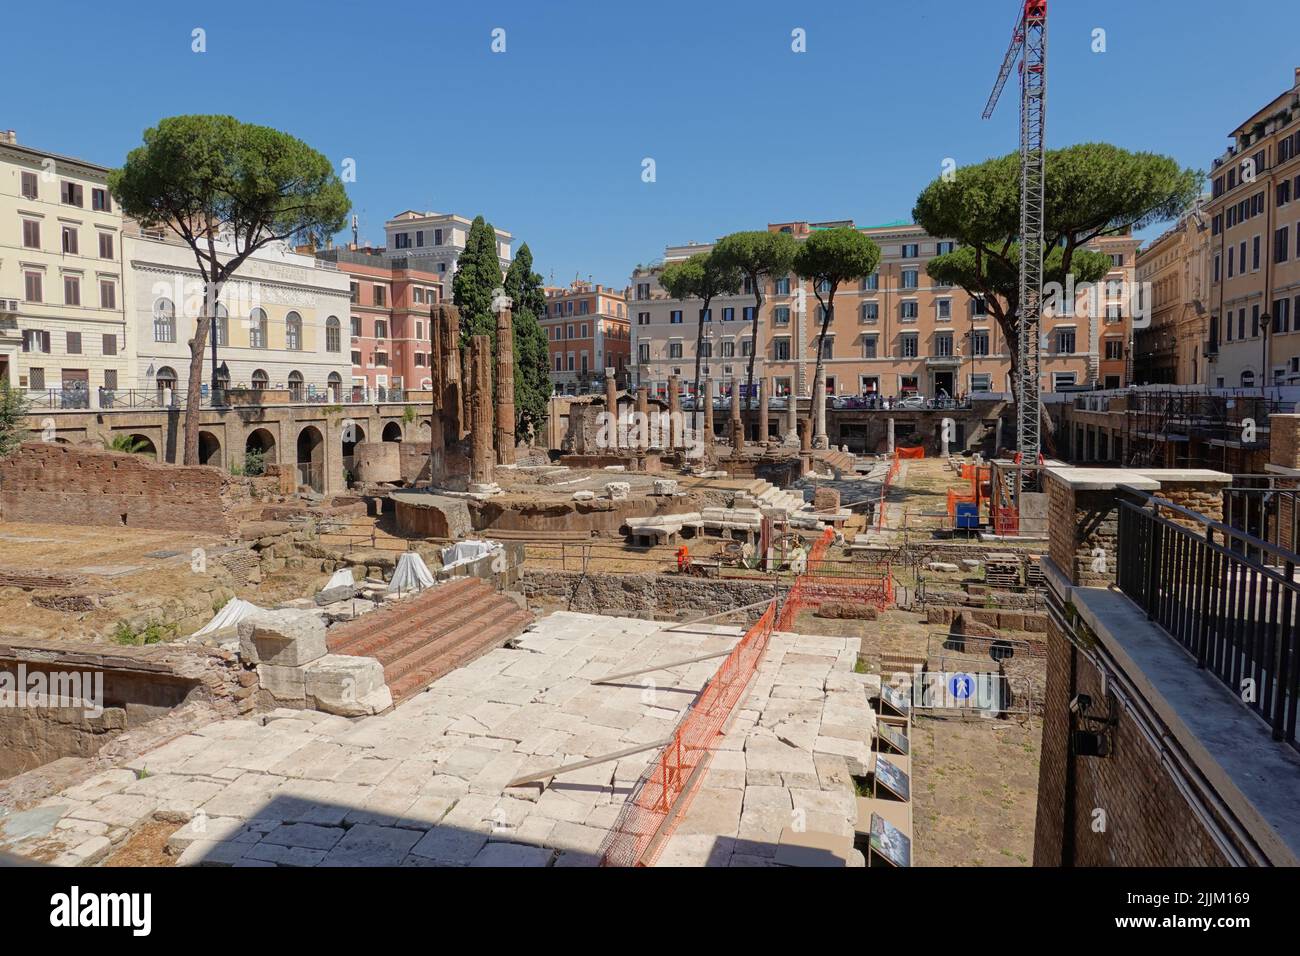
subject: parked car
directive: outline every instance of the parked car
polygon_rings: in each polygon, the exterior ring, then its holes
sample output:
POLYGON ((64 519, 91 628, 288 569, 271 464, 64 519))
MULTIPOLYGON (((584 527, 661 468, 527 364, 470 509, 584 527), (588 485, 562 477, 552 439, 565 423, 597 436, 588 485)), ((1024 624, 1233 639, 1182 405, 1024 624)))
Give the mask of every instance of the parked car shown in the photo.
POLYGON ((924 409, 926 406, 926 401, 924 397, 918 393, 904 396, 896 400, 893 407, 900 409, 924 409))

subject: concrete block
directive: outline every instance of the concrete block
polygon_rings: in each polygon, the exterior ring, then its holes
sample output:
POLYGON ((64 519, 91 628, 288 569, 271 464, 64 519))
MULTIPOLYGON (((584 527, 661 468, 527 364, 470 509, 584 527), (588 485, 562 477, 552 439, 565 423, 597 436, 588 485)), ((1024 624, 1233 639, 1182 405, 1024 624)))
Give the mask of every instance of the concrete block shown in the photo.
POLYGON ((381 712, 392 705, 392 699, 385 681, 382 665, 374 658, 334 654, 327 654, 302 668, 305 696, 309 706, 327 713, 349 717, 364 716, 381 712))
POLYGON ((239 622, 240 652, 245 661, 283 666, 301 666, 326 655, 327 649, 325 625, 317 612, 284 609, 262 611, 239 622))

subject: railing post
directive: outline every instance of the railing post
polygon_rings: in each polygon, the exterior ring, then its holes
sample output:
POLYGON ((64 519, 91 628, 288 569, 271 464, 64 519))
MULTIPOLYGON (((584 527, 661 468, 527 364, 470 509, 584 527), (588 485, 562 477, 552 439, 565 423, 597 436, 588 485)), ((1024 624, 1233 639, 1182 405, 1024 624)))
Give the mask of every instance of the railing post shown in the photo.
POLYGON ((1153 504, 1150 512, 1144 512, 1148 518, 1149 533, 1148 538, 1148 574, 1145 601, 1148 620, 1155 620, 1159 589, 1161 524, 1158 520, 1158 514, 1153 504))
POLYGON ((1283 609, 1279 623, 1279 645, 1276 664, 1271 660, 1268 665, 1276 671, 1272 676, 1275 687, 1273 698, 1272 738, 1279 741, 1284 738, 1288 711, 1293 705, 1294 688, 1290 679, 1290 672, 1295 654, 1294 648, 1295 632, 1291 622, 1295 563, 1289 559, 1285 565, 1286 584, 1283 589, 1283 609))
POLYGON ((1207 525, 1205 529, 1205 547, 1201 573, 1202 581, 1199 600, 1201 624, 1197 642, 1197 668, 1204 669, 1206 665, 1207 649, 1210 631, 1210 619, 1212 586, 1211 582, 1215 561, 1215 555, 1213 547, 1213 528, 1207 525))

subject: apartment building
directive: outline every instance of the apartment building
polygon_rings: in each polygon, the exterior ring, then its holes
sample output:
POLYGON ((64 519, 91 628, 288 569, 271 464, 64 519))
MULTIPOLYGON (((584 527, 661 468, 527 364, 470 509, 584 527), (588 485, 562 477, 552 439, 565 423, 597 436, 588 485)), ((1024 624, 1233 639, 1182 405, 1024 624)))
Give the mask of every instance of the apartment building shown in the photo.
MULTIPOLYGON (((212 330, 217 349, 218 387, 289 389, 293 401, 339 402, 352 367, 345 347, 344 327, 349 311, 349 280, 335 265, 292 250, 286 243, 273 242, 250 255, 223 288, 212 330)), ((188 343, 203 305, 204 288, 191 247, 161 231, 142 232, 131 225, 121 241, 125 272, 123 300, 136 344, 134 378, 138 387, 164 404, 182 400, 187 392, 190 355, 188 343)), ((205 359, 203 391, 209 391, 211 338, 205 359)), ((234 249, 225 239, 217 240, 218 254, 232 254, 234 249)))
POLYGON ((1300 68, 1295 69, 1292 85, 1231 132, 1232 145, 1213 163, 1211 196, 1204 209, 1210 221, 1211 272, 1207 381, 1218 387, 1247 387, 1300 383, 1300 68))
POLYGON ((556 394, 577 394, 595 389, 602 389, 606 368, 613 368, 620 385, 627 386, 631 362, 631 332, 625 291, 583 281, 576 281, 567 287, 550 287, 546 288, 547 312, 539 321, 549 341, 550 375, 556 394))
POLYGON ((29 392, 35 405, 53 402, 61 405, 93 407, 100 387, 114 389, 134 386, 133 344, 123 309, 122 218, 107 187, 108 168, 20 145, 14 130, 0 132, 0 378, 29 392))
POLYGON ((350 282, 350 354, 351 362, 350 393, 353 401, 384 400, 409 388, 431 388, 431 308, 443 300, 443 288, 438 273, 415 267, 409 258, 391 258, 384 249, 366 248, 317 250, 317 259, 335 263, 350 282))
MULTIPOLYGON (((413 270, 435 274, 442 281, 444 290, 450 295, 451 285, 459 257, 467 242, 472 220, 452 214, 406 210, 385 223, 386 243, 385 254, 392 258, 405 259, 413 270)), ((509 232, 496 228, 496 242, 503 275, 508 268, 512 257, 511 246, 513 239, 509 232)))
MULTIPOLYGON (((975 392, 1010 392, 1008 342, 982 300, 956 287, 934 282, 925 271, 928 260, 955 248, 951 240, 931 237, 915 224, 897 223, 860 229, 882 248, 878 272, 837 291, 824 354, 828 395, 951 396, 975 392)), ((1111 255, 1114 266, 1094 298, 1079 289, 1073 309, 1043 315, 1042 383, 1045 392, 1098 384, 1121 387, 1131 380, 1131 312, 1125 296, 1132 283, 1138 241, 1128 235, 1099 238, 1091 247, 1111 255)), ((663 393, 669 375, 693 376, 699 304, 672 300, 657 281, 664 265, 712 250, 706 243, 667 247, 662 263, 636 270, 631 278, 634 352, 639 381, 663 393)), ((792 275, 766 280, 755 364, 755 380, 771 375, 775 393, 809 395, 823 310, 810 284, 792 275)), ((731 379, 746 377, 755 305, 748 283, 740 294, 715 299, 706 317, 701 372, 713 380, 714 395, 728 393, 731 379)), ((775 223, 767 227, 804 239, 815 230, 853 225, 852 221, 775 223)))
POLYGON ((1206 348, 1209 338, 1209 282, 1210 224, 1205 214, 1203 198, 1171 227, 1138 253, 1136 279, 1144 294, 1149 296, 1149 325, 1135 332, 1135 384, 1203 385, 1206 381, 1204 371, 1206 348))

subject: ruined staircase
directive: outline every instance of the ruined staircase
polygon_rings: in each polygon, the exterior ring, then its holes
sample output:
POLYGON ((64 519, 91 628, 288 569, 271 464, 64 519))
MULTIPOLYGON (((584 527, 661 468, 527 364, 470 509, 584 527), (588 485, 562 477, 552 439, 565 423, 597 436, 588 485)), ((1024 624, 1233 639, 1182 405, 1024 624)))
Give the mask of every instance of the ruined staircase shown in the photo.
POLYGON ((399 703, 444 675, 520 634, 534 617, 480 578, 460 577, 329 630, 328 641, 330 653, 378 658, 395 704, 399 703))
POLYGON ((830 467, 838 478, 844 475, 853 475, 855 471, 856 460, 854 455, 835 448, 830 448, 814 452, 814 459, 830 467))

